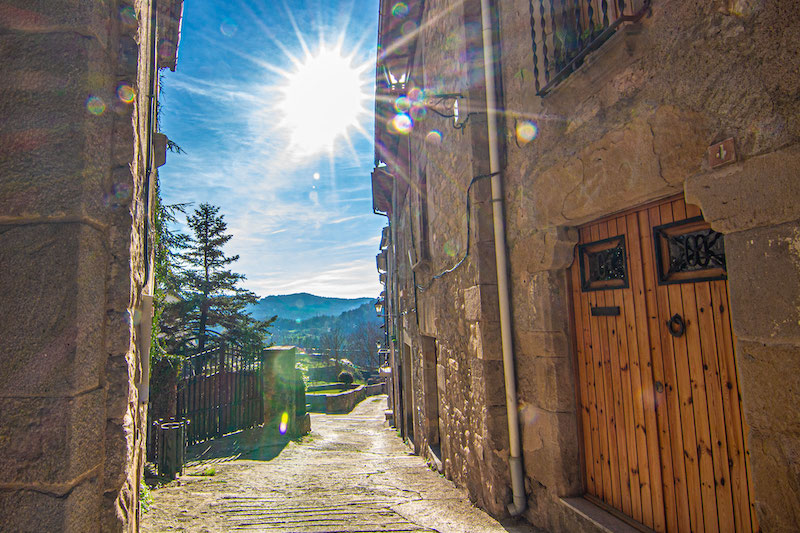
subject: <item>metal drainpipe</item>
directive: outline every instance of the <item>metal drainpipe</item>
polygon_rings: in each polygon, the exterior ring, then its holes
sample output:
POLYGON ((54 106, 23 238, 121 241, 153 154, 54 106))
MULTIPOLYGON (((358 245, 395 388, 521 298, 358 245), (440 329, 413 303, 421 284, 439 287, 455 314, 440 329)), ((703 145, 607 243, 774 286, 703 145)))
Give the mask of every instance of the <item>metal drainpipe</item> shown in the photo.
POLYGON ((144 204, 145 220, 144 252, 145 266, 145 284, 142 291, 142 300, 139 327, 139 344, 141 376, 138 386, 139 398, 140 403, 149 403, 150 352, 153 312, 154 274, 151 259, 152 252, 149 245, 150 223, 151 210, 153 151, 154 116, 156 112, 156 91, 158 75, 156 57, 157 33, 157 0, 152 0, 150 22, 150 52, 149 65, 151 78, 149 85, 145 168, 144 204))
POLYGON ((392 369, 394 385, 394 404, 393 414, 395 427, 400 429, 399 414, 404 408, 400 396, 406 392, 401 390, 402 386, 399 369, 401 365, 396 347, 400 340, 398 335, 399 307, 399 297, 397 293, 398 281, 397 242, 397 197, 398 193, 397 176, 393 174, 392 185, 392 192, 390 224, 391 240, 391 255, 392 265, 390 281, 391 285, 391 302, 390 317, 392 325, 390 339, 390 346, 392 357, 392 369))
POLYGON ((512 484, 513 502, 507 506, 511 516, 517 516, 525 510, 527 501, 524 486, 517 401, 515 363, 511 325, 510 290, 509 286, 504 217, 502 180, 497 127, 497 102, 495 78, 493 32, 491 10, 491 0, 480 0, 481 11, 488 132, 490 173, 492 173, 491 184, 495 249, 499 300, 501 337, 505 384, 510 456, 509 463, 512 484))

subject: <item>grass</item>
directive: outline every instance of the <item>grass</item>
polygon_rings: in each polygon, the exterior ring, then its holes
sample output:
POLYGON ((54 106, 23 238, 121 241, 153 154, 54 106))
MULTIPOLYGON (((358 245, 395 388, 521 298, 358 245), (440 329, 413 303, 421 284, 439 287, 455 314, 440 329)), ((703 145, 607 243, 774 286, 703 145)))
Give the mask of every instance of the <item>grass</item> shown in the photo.
POLYGON ((306 395, 315 395, 324 394, 337 393, 346 392, 346 390, 342 390, 341 388, 327 388, 325 389, 312 391, 310 392, 306 392, 306 395))
POLYGON ((214 467, 209 467, 202 471, 197 471, 188 473, 187 475, 192 476, 213 476, 217 473, 214 467))
POLYGON ((153 499, 149 486, 142 480, 139 487, 139 499, 142 513, 147 513, 152 505, 153 499))

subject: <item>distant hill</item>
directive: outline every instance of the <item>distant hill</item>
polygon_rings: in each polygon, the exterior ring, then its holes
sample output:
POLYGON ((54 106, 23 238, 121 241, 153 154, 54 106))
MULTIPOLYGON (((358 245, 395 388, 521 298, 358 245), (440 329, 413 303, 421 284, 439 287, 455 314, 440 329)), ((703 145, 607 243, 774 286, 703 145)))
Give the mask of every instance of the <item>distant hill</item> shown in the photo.
POLYGON ((281 319, 294 320, 303 320, 319 316, 338 316, 347 311, 355 309, 365 304, 374 302, 375 298, 359 298, 351 299, 322 297, 306 293, 296 293, 298 294, 268 296, 260 300, 255 304, 248 306, 247 310, 254 318, 263 320, 276 315, 281 319))

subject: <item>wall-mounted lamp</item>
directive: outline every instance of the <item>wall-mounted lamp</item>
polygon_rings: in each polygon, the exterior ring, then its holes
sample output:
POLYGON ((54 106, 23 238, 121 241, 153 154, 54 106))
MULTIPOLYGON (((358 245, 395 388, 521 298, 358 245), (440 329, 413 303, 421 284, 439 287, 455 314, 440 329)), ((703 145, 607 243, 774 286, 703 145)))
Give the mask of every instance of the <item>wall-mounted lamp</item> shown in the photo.
POLYGON ((379 299, 374 305, 376 312, 378 316, 382 316, 383 314, 384 300, 380 299, 379 299))

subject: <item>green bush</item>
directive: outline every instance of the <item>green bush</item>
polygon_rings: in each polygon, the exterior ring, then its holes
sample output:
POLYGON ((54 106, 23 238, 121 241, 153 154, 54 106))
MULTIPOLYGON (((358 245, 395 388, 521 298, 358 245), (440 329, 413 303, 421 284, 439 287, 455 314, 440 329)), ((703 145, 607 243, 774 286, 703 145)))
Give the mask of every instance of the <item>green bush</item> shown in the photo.
POLYGON ((354 382, 354 377, 352 373, 347 371, 343 371, 339 373, 338 378, 337 377, 338 382, 343 383, 349 386, 350 385, 354 382))

